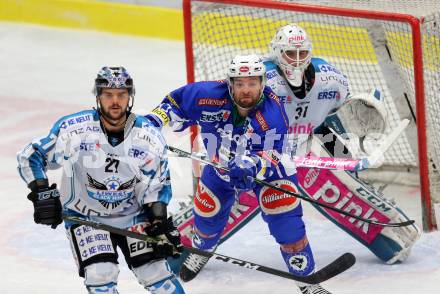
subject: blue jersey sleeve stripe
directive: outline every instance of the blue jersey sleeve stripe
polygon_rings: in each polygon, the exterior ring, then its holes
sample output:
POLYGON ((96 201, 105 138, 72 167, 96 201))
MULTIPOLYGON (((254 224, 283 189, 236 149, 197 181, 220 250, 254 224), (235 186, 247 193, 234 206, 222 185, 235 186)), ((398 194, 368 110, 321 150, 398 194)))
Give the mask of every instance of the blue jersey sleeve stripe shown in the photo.
POLYGON ((34 152, 30 157, 29 160, 29 164, 33 174, 34 179, 41 179, 46 178, 45 171, 45 164, 44 160, 41 155, 38 154, 38 152, 34 152))
POLYGON ((143 175, 148 177, 153 178, 155 176, 156 172, 157 171, 151 170, 149 171, 141 170, 143 175))
POLYGON ((276 64, 274 62, 270 61, 265 61, 264 64, 266 68, 266 71, 272 70, 277 68, 276 64))
POLYGON ((36 179, 46 179, 44 160, 38 153, 38 152, 29 145, 25 149, 17 154, 18 167, 18 171, 21 178, 28 184, 36 179), (31 151, 28 149, 32 149, 31 154, 27 154, 31 151))
POLYGON ((164 203, 167 204, 170 202, 172 195, 171 185, 167 184, 168 185, 164 185, 161 191, 159 191, 158 200, 159 201, 164 203))

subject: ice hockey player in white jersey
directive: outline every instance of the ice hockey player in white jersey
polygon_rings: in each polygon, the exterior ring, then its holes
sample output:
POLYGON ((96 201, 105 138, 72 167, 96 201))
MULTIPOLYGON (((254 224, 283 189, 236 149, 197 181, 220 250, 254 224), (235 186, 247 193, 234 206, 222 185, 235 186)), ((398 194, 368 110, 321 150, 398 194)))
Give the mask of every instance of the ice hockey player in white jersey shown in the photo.
MULTIPOLYGON (((312 150, 314 156, 352 157, 345 146, 334 134, 354 136, 362 141, 366 136, 383 134, 387 127, 385 106, 378 90, 368 93, 351 94, 347 77, 334 66, 319 58, 312 58, 312 44, 305 30, 296 24, 290 24, 279 28, 270 44, 270 57, 265 63, 267 71, 267 83, 284 104, 289 120, 289 132, 294 151, 298 155, 309 155, 310 146, 318 147, 312 143, 312 137, 320 139, 318 150, 312 150)), ((323 170, 308 168, 298 168, 298 179, 303 192, 310 197, 361 216, 387 222, 396 222, 408 219, 402 211, 392 203, 384 198, 382 194, 350 172, 323 170)), ((415 225, 407 227, 386 227, 372 226, 343 217, 316 206, 319 211, 345 231, 368 248, 380 259, 390 264, 404 260, 408 257, 411 248, 420 235, 420 231, 415 225)))
POLYGON ((55 227, 62 223, 62 215, 76 216, 114 226, 128 229, 163 239, 158 243, 150 243, 118 235, 102 230, 66 221, 65 226, 79 274, 83 279, 89 293, 118 293, 117 286, 119 272, 117 246, 121 250, 127 263, 141 285, 154 294, 180 294, 185 293, 180 283, 169 269, 166 258, 182 251, 180 236, 171 219, 167 217, 167 205, 171 197, 171 191, 165 141, 160 132, 143 117, 131 113, 135 91, 133 80, 123 67, 102 67, 95 80, 94 91, 96 98, 97 109, 83 111, 63 117, 54 124, 48 135, 35 139, 18 154, 18 169, 21 176, 31 190, 27 198, 33 202, 34 210, 34 222, 55 227), (55 184, 50 185, 46 173, 47 169, 54 169, 63 167, 63 172, 60 192, 55 184))

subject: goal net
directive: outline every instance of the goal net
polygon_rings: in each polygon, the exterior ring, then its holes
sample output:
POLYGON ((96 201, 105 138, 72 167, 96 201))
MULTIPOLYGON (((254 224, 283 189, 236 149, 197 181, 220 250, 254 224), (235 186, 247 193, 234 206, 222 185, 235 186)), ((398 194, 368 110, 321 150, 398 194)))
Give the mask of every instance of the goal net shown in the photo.
POLYGON ((252 53, 267 54, 270 41, 279 27, 294 22, 305 28, 313 44, 313 56, 323 58, 340 69, 349 79, 352 93, 363 92, 375 88, 380 90, 385 99, 390 129, 396 126, 401 119, 408 118, 412 120, 410 126, 385 155, 384 170, 418 172, 421 189, 424 230, 432 230, 436 225, 434 209, 440 201, 440 100, 438 93, 440 89, 440 4, 435 0, 428 1, 344 0, 294 1, 230 0, 218 1, 200 0, 196 1, 184 0, 185 34, 188 81, 225 79, 226 66, 234 55, 252 53))

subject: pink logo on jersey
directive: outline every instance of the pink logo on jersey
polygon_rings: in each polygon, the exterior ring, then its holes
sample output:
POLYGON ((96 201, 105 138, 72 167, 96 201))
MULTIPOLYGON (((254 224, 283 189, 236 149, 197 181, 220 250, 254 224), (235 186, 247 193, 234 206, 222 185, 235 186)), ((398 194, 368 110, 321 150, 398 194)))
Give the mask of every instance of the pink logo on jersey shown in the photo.
POLYGON ((310 134, 313 130, 315 126, 311 123, 303 124, 299 123, 295 123, 289 126, 289 128, 288 133, 293 134, 310 134))

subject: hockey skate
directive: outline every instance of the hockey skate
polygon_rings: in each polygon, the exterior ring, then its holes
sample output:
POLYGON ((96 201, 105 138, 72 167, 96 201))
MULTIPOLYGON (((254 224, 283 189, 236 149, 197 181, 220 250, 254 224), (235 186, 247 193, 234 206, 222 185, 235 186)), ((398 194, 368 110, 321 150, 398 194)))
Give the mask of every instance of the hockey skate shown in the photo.
POLYGON ((180 274, 179 274, 182 281, 187 282, 188 282, 195 278, 197 275, 201 270, 207 263, 209 261, 209 257, 206 257, 195 254, 189 254, 188 256, 183 263, 180 269, 180 274))
POLYGON ((313 285, 301 286, 299 287, 302 294, 330 294, 332 293, 324 289, 321 285, 317 284, 313 285))

